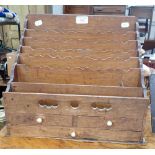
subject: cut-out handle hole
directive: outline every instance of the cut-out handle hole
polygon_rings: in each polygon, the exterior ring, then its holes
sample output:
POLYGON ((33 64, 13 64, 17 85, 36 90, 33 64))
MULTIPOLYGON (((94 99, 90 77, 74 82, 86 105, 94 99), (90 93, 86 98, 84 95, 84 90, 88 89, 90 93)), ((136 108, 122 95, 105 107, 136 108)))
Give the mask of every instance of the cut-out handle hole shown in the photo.
POLYGON ((70 104, 73 109, 75 109, 79 108, 79 102, 77 101, 71 101, 71 103, 70 104))
POLYGON ((91 105, 92 109, 95 110, 104 111, 108 111, 112 109, 112 106, 111 105, 107 103, 97 102, 93 102, 91 105))
POLYGON ((56 109, 58 106, 58 104, 56 100, 47 99, 45 100, 40 100, 39 103, 40 107, 42 107, 48 109, 56 109))

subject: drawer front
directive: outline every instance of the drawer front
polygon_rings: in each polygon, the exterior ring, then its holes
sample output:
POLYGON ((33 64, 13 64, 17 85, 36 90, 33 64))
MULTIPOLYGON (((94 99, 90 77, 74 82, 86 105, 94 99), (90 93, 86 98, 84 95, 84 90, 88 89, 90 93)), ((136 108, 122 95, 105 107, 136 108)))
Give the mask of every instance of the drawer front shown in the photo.
POLYGON ((112 6, 110 7, 106 6, 108 7, 104 6, 94 6, 93 8, 93 12, 96 13, 111 14, 125 14, 125 7, 123 6, 124 7, 120 6, 112 6))
POLYGON ((89 14, 89 6, 78 5, 76 6, 72 5, 70 6, 65 6, 65 12, 63 13, 68 14, 89 14))
POLYGON ((7 123, 9 123, 11 125, 20 125, 31 126, 35 125, 40 126, 56 126, 67 127, 71 127, 72 125, 72 116, 68 116, 54 115, 47 115, 43 114, 45 115, 27 113, 27 114, 18 113, 18 114, 13 113, 9 113, 7 116, 7 123))
POLYGON ((138 131, 142 131, 143 129, 143 121, 142 119, 128 118, 123 117, 121 118, 115 118, 109 117, 105 115, 105 117, 87 116, 70 116, 58 115, 36 114, 26 113, 28 114, 22 113, 15 114, 13 113, 9 113, 7 117, 7 123, 11 125, 17 125, 34 126, 32 125, 41 126, 50 126, 67 127, 86 128, 92 128, 108 130, 121 130, 138 131))
POLYGON ((92 117, 82 116, 78 116, 77 119, 77 126, 80 128, 98 128, 108 130, 123 130, 138 131, 142 131, 143 129, 143 120, 141 119, 136 119, 121 117, 123 118, 114 118, 106 116, 104 117, 92 117))
POLYGON ((40 126, 42 127, 34 126, 21 126, 17 125, 19 126, 8 126, 9 131, 11 136, 28 137, 46 137, 66 139, 82 140, 87 140, 91 141, 95 140, 102 141, 109 141, 128 142, 142 142, 142 138, 143 138, 142 132, 124 131, 103 130, 98 129, 94 129, 76 128, 54 127, 50 127, 40 126))
POLYGON ((31 112, 32 113, 42 114, 59 115, 69 115, 76 116, 80 115, 91 116, 105 116, 105 113, 109 117, 113 117, 113 118, 117 117, 134 118, 138 118, 143 120, 143 118, 147 108, 147 104, 148 100, 146 99, 129 98, 113 97, 95 96, 77 95, 49 94, 45 94, 37 93, 39 94, 27 93, 4 93, 4 102, 5 106, 6 114, 12 112, 27 113, 31 112))

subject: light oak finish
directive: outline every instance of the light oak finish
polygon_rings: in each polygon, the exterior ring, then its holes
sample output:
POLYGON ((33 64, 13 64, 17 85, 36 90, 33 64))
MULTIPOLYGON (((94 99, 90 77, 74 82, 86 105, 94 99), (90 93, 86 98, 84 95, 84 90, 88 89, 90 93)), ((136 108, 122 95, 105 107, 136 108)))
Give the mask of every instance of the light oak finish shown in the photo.
MULTIPOLYGON (((102 117, 92 116, 94 117, 84 116, 77 116, 76 119, 76 123, 72 124, 74 118, 76 117, 65 115, 49 115, 45 114, 42 116, 40 116, 36 114, 28 113, 26 114, 22 113, 20 114, 8 113, 8 122, 11 129, 11 126, 15 126, 14 128, 18 128, 16 126, 25 126, 25 129, 31 127, 37 126, 38 130, 41 130, 38 128, 46 126, 47 130, 51 130, 53 127, 53 130, 57 128, 58 130, 61 129, 67 130, 67 127, 72 128, 72 125, 74 129, 77 130, 80 128, 82 128, 86 130, 92 128, 95 130, 98 129, 98 131, 101 130, 100 133, 103 130, 113 130, 118 131, 118 130, 122 131, 129 130, 134 132, 134 131, 138 132, 143 130, 142 123, 142 119, 136 120, 138 119, 130 118, 112 118, 111 120, 113 124, 113 125, 109 127, 107 124, 109 118, 101 116, 102 117), (42 118, 43 120, 42 122, 38 122, 37 120, 38 118, 42 118), (57 126, 61 126, 62 127, 57 127, 57 126), (120 125, 121 123, 121 127, 120 125)), ((55 137, 53 136, 59 137, 59 136, 53 134, 49 134, 48 137, 55 137)), ((44 137, 44 133, 41 133, 40 131, 40 137, 44 137)), ((31 137, 35 137, 32 133, 31 137)), ((60 137, 64 138, 66 137, 62 137, 60 134, 60 137)), ((14 133, 10 134, 13 135, 14 135, 14 133)), ((21 136, 24 137, 24 136, 25 135, 21 136)), ((23 133, 25 132, 24 130, 23 133)))
POLYGON ((145 89, 142 78, 143 73, 141 69, 141 62, 138 58, 139 45, 137 39, 135 17, 109 16, 88 16, 88 24, 76 24, 76 15, 28 15, 25 24, 25 32, 21 42, 22 47, 20 47, 17 60, 6 91, 3 95, 5 109, 7 121, 8 132, 11 136, 44 137, 48 137, 86 141, 104 141, 134 143, 143 143, 143 138, 144 124, 146 116, 146 111, 149 100, 143 90, 145 89), (25 37, 26 31, 32 32, 37 34, 30 37, 25 37), (116 38, 120 35, 120 39, 116 38))
POLYGON ((143 128, 143 120, 145 119, 146 111, 145 111, 148 100, 143 98, 127 97, 115 97, 99 96, 85 95, 55 94, 27 93, 12 92, 8 93, 3 94, 7 117, 7 123, 9 132, 11 135, 24 137, 27 130, 32 132, 27 132, 26 137, 58 137, 70 139, 71 138, 69 133, 73 131, 77 133, 77 139, 97 140, 106 141, 115 141, 122 142, 120 141, 129 142, 142 142, 143 138, 142 134, 143 128), (110 119, 113 123, 113 126, 107 126, 107 123, 110 119), (57 108, 49 108, 49 107, 57 104, 57 108), (15 108, 19 112, 15 114, 13 112, 15 108), (43 121, 36 121, 37 118, 43 119, 43 121), (94 109, 93 103, 94 105, 95 103, 97 108, 94 109), (108 111, 103 111, 103 108, 108 109, 108 111), (75 104, 78 104, 76 109, 75 104), (21 100, 22 97, 25 100, 21 100), (135 108, 135 103, 136 105, 137 108, 135 108))
POLYGON ((91 140, 91 139, 95 141, 95 140, 102 141, 102 140, 109 141, 116 141, 120 142, 125 141, 130 141, 131 138, 132 140, 131 142, 143 141, 142 140, 141 132, 123 131, 119 131, 103 130, 96 130, 91 128, 91 129, 78 128, 78 130, 77 130, 73 128, 69 129, 70 128, 52 128, 54 127, 47 129, 49 128, 42 126, 44 127, 37 128, 36 126, 30 127, 32 126, 27 127, 23 126, 12 126, 10 128, 12 132, 11 134, 15 136, 21 136, 21 137, 25 135, 25 131, 30 130, 28 131, 32 131, 27 134, 28 137, 34 137, 32 136, 39 137, 43 134, 46 137, 52 136, 53 134, 53 138, 60 137, 64 138, 65 139, 69 139, 71 138, 70 133, 75 130, 76 133, 77 131, 78 136, 76 137, 77 141, 78 139, 87 140, 91 140), (39 129, 41 130, 38 130, 39 129), (42 132, 43 131, 45 132, 42 132))
POLYGON ((84 85, 66 84, 60 84, 42 83, 37 83, 19 82, 12 82, 11 84, 11 88, 13 92, 29 92, 38 93, 36 92, 42 93, 61 94, 70 94, 89 95, 96 95, 113 96, 132 97, 143 97, 143 89, 140 87, 121 87, 115 86, 117 87, 111 86, 106 86, 88 85, 84 85))
POLYGON ((76 16, 78 15, 69 15, 64 17, 64 15, 46 15, 40 14, 36 15, 34 14, 30 14, 32 15, 28 15, 27 18, 28 22, 25 28, 32 29, 44 29, 48 30, 53 29, 61 29, 81 30, 85 30, 90 32, 90 28, 91 29, 95 31, 99 31, 96 29, 96 25, 97 25, 99 29, 118 30, 122 29, 121 27, 121 23, 125 22, 129 22, 130 27, 125 28, 126 31, 135 31, 136 29, 136 19, 135 17, 127 16, 114 16, 116 15, 110 16, 96 16, 88 15, 89 19, 89 20, 88 24, 76 24, 76 16), (42 20, 42 25, 38 26, 35 26, 35 21, 39 21, 37 20, 42 20))
POLYGON ((105 31, 95 32, 93 31, 88 33, 84 32, 76 31, 69 30, 65 32, 65 30, 61 32, 60 32, 57 30, 49 30, 51 31, 41 30, 42 31, 31 29, 25 29, 24 34, 25 37, 31 37, 35 40, 40 40, 41 37, 43 39, 41 40, 46 40, 50 39, 62 41, 66 39, 73 40, 84 40, 88 41, 89 40, 93 40, 94 42, 94 39, 101 40, 115 40, 119 41, 136 40, 137 35, 136 32, 132 31, 127 32, 117 31, 118 32, 108 31, 109 32, 105 31))
POLYGON ((30 46, 35 49, 40 48, 50 48, 59 50, 70 49, 86 49, 101 50, 105 50, 107 49, 112 50, 119 49, 119 48, 125 51, 126 50, 136 50, 138 48, 138 44, 137 41, 133 40, 129 40, 125 42, 113 41, 101 41, 103 40, 98 41, 94 42, 96 41, 91 42, 93 41, 79 40, 72 40, 74 41, 67 40, 62 42, 62 45, 59 41, 51 40, 41 41, 33 40, 33 38, 27 38, 29 37, 23 39, 23 46, 30 46))
POLYGON ((151 131, 151 118, 150 109, 147 110, 147 115, 145 125, 145 130, 144 134, 145 142, 144 144, 128 144, 122 143, 124 144, 119 143, 101 142, 84 142, 71 140, 67 140, 48 138, 26 138, 14 136, 5 136, 7 132, 7 130, 6 125, 0 132, 0 148, 28 148, 26 149, 30 148, 34 149, 35 148, 45 148, 50 149, 48 148, 54 149, 59 148, 59 149, 63 148, 78 149, 82 149, 86 148, 93 149, 118 149, 122 148, 127 149, 125 148, 132 149, 154 149, 155 147, 155 133, 154 135, 151 131))
POLYGON ((115 59, 111 60, 111 58, 105 60, 104 58, 102 59, 96 59, 84 57, 75 57, 59 58, 51 57, 35 56, 31 56, 25 57, 21 55, 19 57, 18 63, 27 65, 31 67, 48 67, 60 69, 72 68, 83 67, 91 69, 107 69, 111 68, 116 69, 114 68, 120 69, 124 69, 135 68, 135 67, 139 68, 139 59, 134 57, 126 59, 113 58, 115 59), (91 62, 93 61, 94 63, 91 62), (124 65, 125 64, 127 65, 124 65))
POLYGON ((90 84, 109 86, 119 86, 132 87, 136 87, 140 86, 140 69, 138 68, 134 68, 126 70, 120 69, 108 69, 98 70, 86 68, 81 68, 61 69, 56 69, 48 67, 29 67, 25 65, 21 64, 17 64, 19 65, 16 65, 16 76, 14 80, 16 82, 27 82, 46 83, 67 84, 79 84, 92 85, 90 84))
POLYGON ((28 56, 41 56, 52 57, 65 58, 70 57, 74 58, 75 57, 88 57, 96 59, 118 58, 127 59, 130 57, 137 57, 138 55, 138 51, 134 50, 131 51, 131 49, 129 50, 116 49, 114 50, 97 50, 97 51, 92 49, 86 50, 88 49, 65 49, 67 50, 59 49, 47 49, 43 48, 39 49, 33 49, 29 46, 21 46, 20 51, 21 52, 23 56, 27 57, 28 56))
POLYGON ((27 113, 32 112, 30 113, 51 114, 55 114, 75 116, 79 115, 94 116, 102 116, 106 115, 110 118, 121 117, 138 118, 142 119, 143 118, 145 113, 145 109, 148 103, 148 99, 143 98, 139 97, 140 98, 132 97, 125 97, 105 96, 85 95, 63 94, 57 94, 35 93, 29 93, 13 92, 9 92, 7 93, 3 93, 4 97, 4 103, 6 108, 6 112, 9 113, 16 109, 19 113, 27 113), (79 104, 77 109, 73 108, 72 104, 76 104, 75 103, 79 104), (57 108, 50 108, 50 106, 54 105, 57 104, 57 108), (94 108, 93 104, 96 104, 96 107, 94 108), (110 109, 107 112, 106 109, 110 109), (136 106, 138 108, 135 108, 135 104, 136 106), (105 110, 102 108, 106 108, 105 110), (24 97, 24 100, 20 100, 23 99, 24 97))

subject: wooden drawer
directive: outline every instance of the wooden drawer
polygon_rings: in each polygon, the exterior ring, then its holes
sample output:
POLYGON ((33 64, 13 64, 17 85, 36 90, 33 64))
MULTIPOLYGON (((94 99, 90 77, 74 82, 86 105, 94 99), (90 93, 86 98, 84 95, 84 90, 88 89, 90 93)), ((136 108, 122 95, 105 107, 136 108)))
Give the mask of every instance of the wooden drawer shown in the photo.
POLYGON ((47 137, 65 139, 81 140, 94 141, 106 141, 129 142, 143 142, 143 139, 142 132, 126 131, 119 131, 107 130, 95 129, 87 128, 89 129, 81 128, 54 127, 50 127, 40 126, 42 127, 34 126, 26 126, 18 125, 16 126, 8 126, 9 131, 11 136, 30 137, 47 137), (71 136, 73 132, 77 136, 73 137, 71 136))
POLYGON ((64 14, 89 14, 89 7, 91 6, 83 5, 85 6, 81 5, 66 5, 68 6, 64 6, 64 14))
POLYGON ((121 117, 123 118, 116 117, 114 118, 108 117, 108 114, 106 114, 105 117, 94 117, 82 116, 78 116, 77 119, 77 126, 81 128, 98 128, 106 130, 122 130, 137 131, 141 131, 143 130, 143 126, 142 119, 129 118, 121 117))
POLYGON ((72 125, 72 116, 56 115, 39 114, 35 113, 31 114, 33 113, 9 113, 7 119, 8 123, 11 125, 22 125, 31 126, 35 125, 48 126, 56 126, 67 127, 71 127, 72 125))
POLYGON ((95 6, 91 5, 87 6, 79 5, 74 6, 72 5, 66 5, 68 6, 64 6, 64 13, 67 14, 100 14, 102 15, 107 14, 111 15, 109 14, 120 14, 125 15, 125 11, 126 7, 125 5, 101 5, 95 6))
POLYGON ((125 15, 125 11, 126 7, 124 6, 93 6, 93 14, 110 14, 108 15, 112 14, 116 14, 114 15, 120 14, 125 15))
POLYGON ((48 127, 53 126, 62 127, 66 127, 85 128, 95 128, 107 130, 121 130, 138 131, 142 131, 143 129, 143 124, 142 119, 129 118, 121 117, 112 118, 108 117, 108 114, 102 114, 104 115, 99 117, 95 116, 81 116, 61 115, 56 115, 44 114, 24 113, 8 113, 7 121, 9 125, 14 126, 18 125, 33 126, 44 126, 48 127))

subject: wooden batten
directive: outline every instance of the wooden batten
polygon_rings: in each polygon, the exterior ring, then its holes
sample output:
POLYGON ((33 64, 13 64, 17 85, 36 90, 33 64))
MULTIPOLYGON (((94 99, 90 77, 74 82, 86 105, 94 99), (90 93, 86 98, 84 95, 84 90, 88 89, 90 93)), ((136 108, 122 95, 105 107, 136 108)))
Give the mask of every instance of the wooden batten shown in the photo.
POLYGON ((60 94, 70 94, 89 95, 94 95, 113 96, 132 97, 143 97, 143 89, 140 87, 131 87, 107 86, 86 85, 67 84, 58 84, 44 83, 40 83, 22 82, 12 82, 11 87, 12 91, 15 92, 24 92, 41 93, 60 94))
POLYGON ((101 33, 92 31, 91 33, 85 33, 85 35, 82 34, 85 32, 76 32, 78 31, 73 32, 72 30, 70 31, 64 32, 60 32, 57 30, 45 31, 41 31, 28 29, 23 33, 25 33, 24 37, 30 37, 34 39, 35 40, 40 40, 41 37, 43 41, 44 40, 52 40, 50 39, 62 41, 67 39, 72 40, 85 40, 87 41, 92 40, 90 41, 99 40, 115 40, 119 41, 136 40, 136 33, 132 31, 126 32, 126 33, 121 31, 119 32, 120 31, 114 32, 112 31, 104 32, 103 31, 99 32, 101 33))
POLYGON ((104 59, 95 59, 87 57, 76 57, 58 58, 54 57, 32 56, 28 56, 26 57, 21 54, 19 57, 19 64, 25 64, 29 66, 36 67, 49 67, 61 69, 71 68, 75 68, 80 67, 92 69, 107 69, 111 68, 116 69, 114 68, 121 69, 127 69, 136 67, 139 68, 139 59, 134 57, 126 59, 114 58, 112 61, 111 58, 104 59), (92 61, 94 62, 92 65, 92 61), (125 63, 126 65, 123 64, 125 63))
POLYGON ((69 57, 78 57, 80 56, 85 57, 83 56, 94 58, 102 58, 100 59, 107 58, 118 58, 118 57, 126 59, 130 57, 137 57, 138 55, 138 51, 134 50, 131 51, 131 48, 130 50, 126 50, 118 49, 112 50, 106 49, 108 50, 103 50, 83 49, 51 49, 53 48, 45 49, 46 48, 33 49, 29 46, 21 46, 20 52, 25 54, 25 56, 45 56, 58 57, 62 58, 69 57))
POLYGON ((89 20, 87 24, 77 24, 76 21, 76 17, 79 15, 53 15, 51 18, 51 15, 42 15, 40 14, 39 16, 31 14, 27 16, 28 24, 26 28, 31 29, 51 29, 58 28, 62 29, 65 28, 69 29, 73 29, 73 28, 77 30, 80 29, 84 29, 90 31, 89 28, 92 28, 94 31, 98 29, 96 29, 96 25, 97 25, 99 29, 106 29, 117 30, 124 29, 122 27, 121 29, 121 23, 128 22, 130 27, 124 28, 127 31, 131 31, 131 30, 135 31, 136 27, 136 17, 126 16, 109 16, 105 15, 99 16, 88 15, 88 20, 89 20), (43 23, 39 26, 35 26, 35 21, 39 21, 40 19, 42 22, 43 23))
MULTIPOLYGON (((66 84, 84 84, 88 85, 92 84, 108 86, 120 86, 133 87, 137 87, 141 85, 139 85, 140 75, 140 69, 136 68, 130 69, 129 70, 115 69, 95 70, 84 68, 67 69, 63 70, 61 69, 57 69, 46 67, 29 67, 25 65, 20 65, 19 63, 16 67, 17 76, 18 82, 37 82, 41 83, 43 82, 47 83, 66 84)), ((15 82, 17 82, 16 79, 15 82)))
POLYGON ((130 49, 136 50, 137 48, 137 41, 133 40, 131 40, 124 42, 114 41, 116 42, 104 41, 94 42, 76 41, 68 41, 64 42, 54 41, 47 40, 49 41, 36 41, 31 38, 25 38, 27 37, 23 38, 23 46, 31 46, 31 47, 36 49, 37 48, 44 48, 61 49, 86 49, 103 50, 110 49, 108 50, 113 50, 121 48, 123 50, 132 50, 130 49), (61 47, 60 45, 61 43, 61 47))

